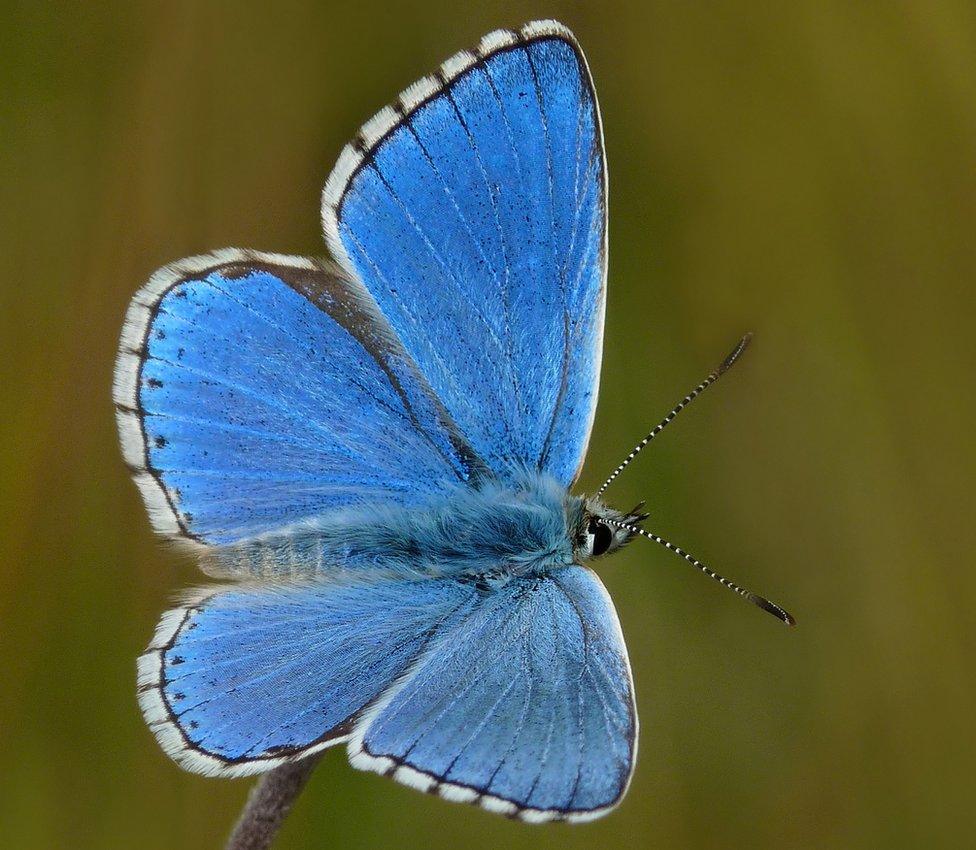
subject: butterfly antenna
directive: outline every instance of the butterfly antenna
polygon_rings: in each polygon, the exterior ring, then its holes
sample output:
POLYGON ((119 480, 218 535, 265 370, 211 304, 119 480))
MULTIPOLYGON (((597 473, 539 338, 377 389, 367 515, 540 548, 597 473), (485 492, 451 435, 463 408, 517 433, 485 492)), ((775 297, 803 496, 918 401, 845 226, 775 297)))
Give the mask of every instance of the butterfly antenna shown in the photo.
POLYGON ((791 627, 796 623, 792 615, 780 606, 763 597, 744 588, 716 573, 692 555, 675 545, 655 534, 635 525, 617 520, 606 518, 606 523, 642 536, 664 547, 678 555, 697 568, 706 575, 755 605, 773 615, 791 627))
POLYGON ((627 456, 612 472, 596 493, 599 498, 609 486, 646 446, 686 407, 735 363, 747 347, 752 337, 752 333, 747 333, 738 343, 717 369, 712 372, 674 407, 661 422, 654 427, 634 448, 627 456))

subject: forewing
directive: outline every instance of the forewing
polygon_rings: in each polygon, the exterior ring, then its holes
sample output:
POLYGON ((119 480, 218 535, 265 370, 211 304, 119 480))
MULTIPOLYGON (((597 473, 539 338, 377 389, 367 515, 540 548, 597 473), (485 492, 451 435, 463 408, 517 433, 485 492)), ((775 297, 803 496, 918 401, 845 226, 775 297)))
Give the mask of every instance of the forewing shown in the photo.
POLYGON ((116 369, 114 395, 123 452, 145 499, 155 530, 174 537, 209 544, 226 544, 321 512, 367 503, 415 505, 450 486, 470 480, 478 461, 362 286, 336 269, 305 259, 231 249, 177 263, 159 270, 132 301, 125 322, 116 369))
POLYGON ((353 143, 344 150, 323 192, 323 225, 333 255, 365 284, 475 450, 503 480, 513 480, 523 468, 548 472, 566 486, 575 479, 585 452, 596 403, 602 342, 606 264, 606 178, 599 112, 583 54, 569 30, 549 20, 528 24, 518 32, 498 31, 483 38, 476 52, 461 52, 443 64, 435 75, 421 79, 365 124, 353 143))
POLYGON ((187 770, 209 775, 236 776, 261 772, 347 740, 355 719, 389 688, 442 629, 449 629, 466 616, 475 603, 476 591, 469 585, 446 581, 390 581, 365 584, 262 587, 203 592, 183 606, 165 614, 146 653, 139 660, 139 697, 145 718, 165 751, 187 770))
POLYGON ((629 783, 636 755, 637 721, 629 663, 613 605, 596 575, 581 566, 555 569, 549 577, 516 579, 484 597, 473 613, 452 628, 441 630, 408 678, 378 701, 358 723, 348 746, 353 766, 391 775, 399 781, 452 800, 474 802, 487 809, 533 821, 593 819, 607 812, 620 801, 629 783))

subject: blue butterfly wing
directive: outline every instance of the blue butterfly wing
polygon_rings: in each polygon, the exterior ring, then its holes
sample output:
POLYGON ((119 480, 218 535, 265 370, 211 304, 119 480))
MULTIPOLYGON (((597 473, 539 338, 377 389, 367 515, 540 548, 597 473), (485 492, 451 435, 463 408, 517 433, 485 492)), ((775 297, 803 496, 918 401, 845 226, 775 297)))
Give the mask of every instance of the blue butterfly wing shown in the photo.
POLYGON ((117 362, 114 395, 123 451, 139 485, 157 531, 191 541, 220 545, 321 512, 366 503, 416 505, 452 484, 470 481, 477 459, 363 288, 336 270, 305 259, 229 250, 176 263, 157 272, 130 305, 117 362))
MULTIPOLYGON (((581 466, 595 408, 602 339, 606 252, 606 182, 599 116, 585 61, 571 34, 550 21, 485 36, 476 53, 460 53, 364 126, 354 147, 346 148, 323 193, 325 235, 344 272, 311 261, 231 250, 160 269, 130 306, 117 363, 114 392, 123 447, 158 531, 180 539, 222 547, 318 514, 369 504, 420 507, 453 488, 491 476, 516 485, 528 467, 569 485, 581 466)), ((202 594, 165 616, 139 666, 140 702, 165 751, 191 770, 216 775, 253 774, 348 739, 354 765, 392 773, 401 781, 531 820, 592 818, 620 800, 633 770, 637 724, 629 666, 613 607, 595 575, 580 567, 565 567, 546 577, 522 577, 488 590, 466 581, 380 577, 354 583, 249 586, 202 594)))
POLYGON ((606 179, 599 112, 585 60, 571 32, 553 22, 535 22, 517 32, 499 31, 484 37, 476 53, 463 52, 444 63, 436 76, 422 79, 369 121, 341 156, 323 194, 323 225, 332 254, 365 284, 473 448, 502 480, 514 480, 521 469, 546 471, 568 486, 581 467, 595 409, 601 356, 606 266, 606 179))
POLYGON ((478 593, 472 586, 451 581, 400 581, 345 585, 289 585, 204 592, 183 606, 165 614, 147 651, 139 660, 139 697, 147 721, 165 751, 188 770, 209 775, 233 776, 257 773, 347 740, 357 717, 397 680, 439 631, 450 630, 476 606, 478 593))
POLYGON ((464 621, 442 632, 406 681, 383 697, 363 718, 348 745, 353 766, 393 775, 397 780, 452 800, 475 802, 488 809, 534 821, 592 819, 609 811, 624 795, 635 764, 637 721, 628 657, 613 606, 597 576, 584 567, 574 566, 554 570, 549 576, 518 578, 485 597, 464 621))

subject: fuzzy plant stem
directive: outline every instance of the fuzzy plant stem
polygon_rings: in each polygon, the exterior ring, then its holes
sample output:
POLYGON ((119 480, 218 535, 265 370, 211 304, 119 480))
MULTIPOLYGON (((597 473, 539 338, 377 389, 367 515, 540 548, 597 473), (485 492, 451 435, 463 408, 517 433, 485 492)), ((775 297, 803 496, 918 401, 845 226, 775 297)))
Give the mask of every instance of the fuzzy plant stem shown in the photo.
POLYGON ((315 755, 293 763, 288 763, 266 773, 253 788, 226 845, 225 850, 266 850, 270 848, 278 831, 319 760, 319 756, 315 755))

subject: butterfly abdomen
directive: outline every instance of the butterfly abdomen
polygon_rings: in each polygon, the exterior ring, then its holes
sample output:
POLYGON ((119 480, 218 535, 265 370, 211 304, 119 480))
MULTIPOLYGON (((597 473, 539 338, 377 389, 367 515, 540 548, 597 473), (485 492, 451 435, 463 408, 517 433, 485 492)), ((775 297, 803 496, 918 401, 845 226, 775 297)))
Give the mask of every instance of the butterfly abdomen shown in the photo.
POLYGON ((524 482, 514 488, 491 484, 480 489, 456 488, 447 496, 421 508, 368 505, 321 515, 225 547, 213 547, 202 559, 206 572, 218 577, 338 580, 366 575, 407 577, 536 575, 573 562, 573 547, 568 529, 578 500, 568 495, 556 482, 542 476, 527 476, 524 482))

